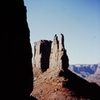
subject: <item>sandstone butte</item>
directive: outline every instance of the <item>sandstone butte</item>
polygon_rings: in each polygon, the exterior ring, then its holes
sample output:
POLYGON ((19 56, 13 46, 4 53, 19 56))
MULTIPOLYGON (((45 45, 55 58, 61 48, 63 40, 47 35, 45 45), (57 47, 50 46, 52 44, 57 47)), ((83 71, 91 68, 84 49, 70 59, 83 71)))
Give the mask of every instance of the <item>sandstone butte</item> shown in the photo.
MULTIPOLYGON (((33 63, 34 81, 34 88, 31 94, 32 96, 37 98, 39 100, 95 100, 95 98, 97 99, 99 95, 97 92, 97 94, 92 91, 91 93, 91 91, 90 84, 86 81, 80 78, 76 75, 70 71, 68 69, 69 63, 69 59, 67 54, 67 50, 65 49, 64 42, 64 36, 61 32, 60 36, 60 40, 58 40, 58 37, 56 33, 53 40, 54 41, 48 40, 40 40, 34 43, 34 50, 33 63), (67 82, 67 86, 66 84, 67 82), (90 93, 91 95, 89 95, 90 93), (92 95, 92 97, 90 96, 92 95), (87 89, 89 90, 86 90, 87 89)), ((95 90, 98 92, 99 92, 99 90, 95 90)))

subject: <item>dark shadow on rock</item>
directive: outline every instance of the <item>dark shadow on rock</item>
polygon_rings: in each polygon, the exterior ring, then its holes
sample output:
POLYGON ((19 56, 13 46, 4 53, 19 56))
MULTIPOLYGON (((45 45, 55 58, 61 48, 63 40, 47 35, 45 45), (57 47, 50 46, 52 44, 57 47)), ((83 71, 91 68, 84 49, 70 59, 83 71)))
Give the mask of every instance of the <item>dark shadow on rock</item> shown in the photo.
POLYGON ((36 100, 38 99, 32 96, 28 96, 27 98, 26 96, 24 100, 36 100))
MULTIPOLYGON (((1 45, 0 49, 1 49, 0 55, 3 55, 1 56, 0 56, 2 60, 1 61, 1 71, 2 73, 1 78, 2 76, 1 81, 0 79, 2 85, 0 85, 1 86, 0 91, 1 95, 1 99, 6 97, 8 100, 12 100, 11 97, 14 100, 17 98, 24 97, 22 96, 28 95, 32 92, 33 88, 33 80, 32 63, 32 51, 30 41, 30 33, 27 22, 27 18, 26 13, 27 11, 25 6, 23 0, 1 0, 1 5, 3 5, 2 8, 0 7, 1 12, 0 25, 1 26, 0 41, 1 45)), ((6 100, 5 98, 4 100, 6 100)))
MULTIPOLYGON (((12 100, 36 100, 38 99, 32 96, 27 95, 29 96, 25 96, 21 97, 23 96, 17 97, 16 97, 11 96, 13 97, 9 99, 12 100)), ((4 98, 3 100, 5 100, 4 98)))
POLYGON ((100 100, 100 87, 95 83, 89 83, 89 82, 85 80, 73 73, 69 70, 65 71, 67 72, 63 72, 61 71, 59 75, 62 76, 64 76, 65 79, 67 79, 67 81, 63 83, 63 87, 69 88, 70 90, 74 91, 75 95, 79 96, 83 96, 84 98, 92 100, 100 100))
POLYGON ((38 100, 34 97, 30 97, 30 99, 28 100, 38 100))
POLYGON ((46 40, 41 40, 40 51, 41 55, 42 53, 41 60, 41 68, 42 72, 45 72, 49 67, 49 58, 51 50, 51 43, 53 42, 46 40))
POLYGON ((67 53, 66 49, 65 51, 64 49, 63 54, 61 58, 62 60, 62 70, 65 71, 68 69, 69 63, 69 59, 67 53))

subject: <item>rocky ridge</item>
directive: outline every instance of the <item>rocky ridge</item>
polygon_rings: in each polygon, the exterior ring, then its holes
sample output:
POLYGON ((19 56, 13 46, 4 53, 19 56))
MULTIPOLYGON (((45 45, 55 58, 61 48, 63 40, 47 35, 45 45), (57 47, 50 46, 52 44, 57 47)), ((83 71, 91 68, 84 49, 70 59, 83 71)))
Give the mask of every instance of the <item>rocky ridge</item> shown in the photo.
POLYGON ((74 73, 76 74, 80 77, 81 77, 91 83, 95 83, 99 85, 100 87, 100 64, 79 64, 77 65, 76 63, 75 65, 71 65, 67 68, 70 70, 74 73))
POLYGON ((100 87, 100 66, 99 64, 94 74, 90 75, 85 78, 86 80, 92 83, 97 83, 100 87))

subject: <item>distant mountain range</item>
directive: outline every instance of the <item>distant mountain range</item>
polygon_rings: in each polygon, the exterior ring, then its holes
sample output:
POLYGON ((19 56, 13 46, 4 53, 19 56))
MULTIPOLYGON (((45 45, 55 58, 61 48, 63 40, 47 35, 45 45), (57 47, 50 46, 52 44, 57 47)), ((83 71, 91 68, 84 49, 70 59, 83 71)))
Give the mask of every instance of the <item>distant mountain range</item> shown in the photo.
POLYGON ((90 82, 97 83, 100 87, 100 64, 77 64, 73 65, 70 65, 68 69, 72 71, 72 72, 85 79, 90 82))

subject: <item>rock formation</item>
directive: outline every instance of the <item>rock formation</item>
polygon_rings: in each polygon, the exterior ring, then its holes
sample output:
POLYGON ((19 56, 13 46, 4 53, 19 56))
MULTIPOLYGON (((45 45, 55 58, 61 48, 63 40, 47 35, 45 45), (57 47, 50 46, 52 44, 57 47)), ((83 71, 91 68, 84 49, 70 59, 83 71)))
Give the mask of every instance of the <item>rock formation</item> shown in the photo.
POLYGON ((64 38, 63 34, 60 34, 60 42, 58 39, 57 35, 55 34, 53 41, 44 40, 40 40, 40 41, 34 43, 34 54, 33 63, 33 67, 37 67, 42 69, 42 71, 45 71, 46 69, 51 68, 59 68, 59 69, 64 71, 67 70, 67 69, 69 65, 69 61, 64 45, 64 38), (43 70, 44 68, 45 70, 43 70))
POLYGON ((25 100, 30 94, 33 89, 33 79, 32 64, 31 59, 32 61, 32 53, 30 41, 30 37, 29 30, 27 22, 27 17, 26 13, 27 11, 25 6, 23 0, 1 0, 1 5, 3 5, 1 9, 1 18, 0 22, 1 32, 1 37, 0 41, 1 45, 0 50, 1 48, 1 52, 0 52, 2 56, 0 56, 2 60, 1 61, 1 70, 2 74, 1 83, 3 85, 0 85, 3 88, 0 88, 1 94, 1 100, 5 100, 6 98, 10 100, 21 100, 19 99, 25 100))
POLYGON ((61 33, 60 37, 59 48, 60 51, 64 51, 65 50, 64 43, 64 35, 61 33))
POLYGON ((51 41, 45 40, 41 40, 39 41, 34 43, 34 67, 36 67, 41 68, 41 69, 43 72, 47 70, 45 69, 48 69, 49 65, 49 59, 51 48, 51 41))
POLYGON ((63 71, 67 70, 68 66, 69 66, 69 62, 68 58, 64 45, 64 38, 63 34, 60 34, 60 41, 58 41, 58 39, 57 35, 54 36, 54 40, 53 40, 51 49, 50 58, 50 62, 49 67, 51 68, 55 67, 59 67, 60 70, 65 70, 63 71))
POLYGON ((58 41, 58 39, 57 35, 55 35, 53 40, 54 41, 50 42, 47 39, 44 43, 44 40, 41 40, 37 42, 36 41, 34 47, 35 51, 34 54, 34 58, 33 63, 35 68, 33 68, 35 73, 38 73, 40 70, 41 69, 45 68, 46 62, 45 64, 46 59, 42 59, 44 58, 48 58, 48 64, 47 70, 39 75, 35 74, 34 77, 35 77, 34 84, 34 90, 33 90, 31 95, 35 97, 39 100, 75 100, 99 100, 100 98, 100 88, 97 84, 93 83, 90 83, 69 70, 68 68, 69 64, 69 61, 66 50, 64 46, 64 38, 63 34, 60 34, 60 41, 58 41), (48 51, 49 54, 47 56, 47 51, 45 50, 49 50, 48 51), (42 64, 40 63, 44 63, 43 67, 42 64), (47 44, 49 47, 47 49, 47 44), (48 44, 48 43, 50 43, 49 46, 48 44), (38 61, 38 62, 35 61, 39 60, 38 61), (42 45, 44 46, 41 46, 42 45))
POLYGON ((59 55, 59 44, 58 37, 59 36, 55 35, 53 41, 51 45, 51 49, 49 61, 49 67, 51 68, 55 67, 58 68, 58 61, 59 57, 58 59, 59 55))

